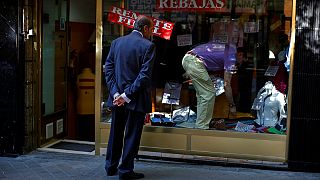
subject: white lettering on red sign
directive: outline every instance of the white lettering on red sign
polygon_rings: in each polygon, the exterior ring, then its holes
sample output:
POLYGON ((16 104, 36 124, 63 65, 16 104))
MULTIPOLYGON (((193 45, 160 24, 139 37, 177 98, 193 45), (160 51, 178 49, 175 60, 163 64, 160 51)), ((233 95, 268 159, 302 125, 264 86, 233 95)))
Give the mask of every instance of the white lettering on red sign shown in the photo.
MULTIPOLYGON (((108 15, 108 20, 112 22, 124 25, 130 28, 133 28, 135 21, 138 18, 139 14, 131 11, 116 7, 112 7, 110 12, 108 15)), ((174 24, 173 23, 164 21, 151 17, 151 18, 154 23, 154 25, 153 34, 157 36, 161 37, 165 39, 170 39, 170 38, 174 24)))

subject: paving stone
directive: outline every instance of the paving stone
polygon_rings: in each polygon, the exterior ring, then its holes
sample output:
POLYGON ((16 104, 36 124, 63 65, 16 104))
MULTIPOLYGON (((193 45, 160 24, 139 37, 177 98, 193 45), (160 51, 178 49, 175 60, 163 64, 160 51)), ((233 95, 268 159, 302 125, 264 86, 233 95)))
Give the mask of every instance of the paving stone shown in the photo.
MULTIPOLYGON (((105 156, 82 155, 76 154, 58 153, 39 151, 34 151, 34 152, 14 158, 0 157, 0 180, 13 179, 30 179, 35 180, 39 179, 48 180, 73 180, 106 179, 118 179, 118 176, 107 177, 104 168, 105 156)), ((182 162, 164 161, 160 160, 144 159, 140 158, 140 160, 135 162, 135 171, 145 173, 146 179, 159 180, 182 180, 180 179, 189 180, 197 179, 204 180, 209 180, 213 179, 222 180, 238 179, 243 180, 254 179, 271 180, 301 180, 320 180, 320 173, 296 172, 280 170, 266 170, 254 168, 232 167, 228 166, 208 165, 182 162)))

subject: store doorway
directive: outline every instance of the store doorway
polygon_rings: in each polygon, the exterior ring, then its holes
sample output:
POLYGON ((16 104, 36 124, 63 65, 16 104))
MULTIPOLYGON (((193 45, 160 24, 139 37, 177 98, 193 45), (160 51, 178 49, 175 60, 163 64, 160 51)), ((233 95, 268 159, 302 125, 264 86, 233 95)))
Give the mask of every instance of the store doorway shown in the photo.
POLYGON ((66 108, 67 110, 66 99, 67 94, 66 91, 67 86, 66 75, 66 65, 68 58, 68 48, 67 17, 68 1, 64 0, 51 1, 49 0, 43 0, 42 3, 42 45, 41 63, 42 69, 42 78, 41 87, 42 91, 41 106, 41 145, 56 138, 60 138, 65 136, 67 131, 66 124, 66 108))
POLYGON ((74 128, 68 128, 68 138, 84 141, 88 141, 93 142, 95 139, 95 123, 94 109, 95 69, 95 14, 96 10, 94 1, 86 0, 70 0, 69 27, 70 36, 69 39, 69 51, 68 74, 68 86, 67 90, 68 98, 67 100, 68 106, 67 116, 68 120, 68 126, 74 128))
POLYGON ((54 1, 48 0, 43 0, 42 21, 42 94, 41 143, 42 145, 63 140, 94 142, 94 93, 95 51, 95 2, 88 0, 58 0, 54 1))

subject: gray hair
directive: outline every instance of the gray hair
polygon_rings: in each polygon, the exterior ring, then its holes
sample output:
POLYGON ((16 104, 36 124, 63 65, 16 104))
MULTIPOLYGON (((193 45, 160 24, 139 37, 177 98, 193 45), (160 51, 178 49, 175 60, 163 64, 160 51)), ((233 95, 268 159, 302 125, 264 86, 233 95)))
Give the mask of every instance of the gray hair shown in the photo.
POLYGON ((140 31, 140 32, 142 31, 144 26, 147 25, 149 27, 151 27, 152 20, 146 16, 142 15, 140 15, 137 19, 134 24, 134 30, 140 31))

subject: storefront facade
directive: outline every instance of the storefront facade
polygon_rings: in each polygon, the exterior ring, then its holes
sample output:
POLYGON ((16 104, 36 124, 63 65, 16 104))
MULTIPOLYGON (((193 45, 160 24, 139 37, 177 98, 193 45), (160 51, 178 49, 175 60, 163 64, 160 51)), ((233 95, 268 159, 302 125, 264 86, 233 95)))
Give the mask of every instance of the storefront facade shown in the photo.
MULTIPOLYGON (((192 1, 188 4, 182 3, 188 1, 162 1, 158 0, 142 1, 115 1, 97 0, 94 8, 96 11, 95 26, 90 19, 87 23, 77 23, 77 14, 69 18, 73 7, 72 1, 60 0, 55 2, 38 0, 14 1, 3 7, 13 7, 17 9, 11 16, 16 20, 9 23, 2 19, 3 29, 1 38, 5 39, 3 47, 16 56, 8 56, 1 50, 1 77, 9 77, 7 73, 17 75, 3 80, 1 101, 2 105, 0 109, 2 113, 1 128, 7 131, 1 131, 1 154, 27 152, 57 138, 75 138, 75 115, 74 96, 73 85, 69 78, 74 79, 70 74, 72 70, 72 63, 61 73, 63 65, 70 62, 70 40, 81 39, 76 44, 86 38, 90 39, 87 53, 84 59, 90 59, 89 67, 94 70, 95 77, 90 79, 90 87, 94 86, 94 110, 80 118, 94 120, 95 131, 94 135, 96 154, 100 155, 105 153, 110 127, 110 112, 104 105, 108 94, 104 81, 103 67, 110 43, 113 39, 125 35, 131 31, 125 11, 137 14, 144 14, 156 18, 159 23, 173 23, 172 29, 169 25, 161 26, 171 30, 170 39, 157 33, 152 41, 156 44, 158 56, 155 63, 153 94, 153 115, 167 117, 172 111, 188 107, 194 112, 196 111, 196 100, 195 91, 183 76, 184 70, 181 64, 184 54, 195 45, 210 41, 222 44, 233 42, 239 47, 245 47, 245 60, 238 69, 232 84, 234 101, 238 110, 234 116, 230 116, 228 103, 223 92, 216 97, 213 119, 225 121, 222 129, 212 124, 211 129, 204 130, 193 127, 195 119, 193 114, 188 127, 180 125, 182 119, 164 127, 146 120, 140 150, 154 152, 154 156, 163 153, 197 156, 231 158, 250 160, 273 161, 287 163, 290 170, 319 171, 320 164, 318 133, 318 127, 320 127, 317 85, 319 81, 319 50, 318 46, 319 34, 319 2, 315 0, 306 2, 297 0, 234 0, 208 1, 205 6, 198 1, 192 1), (256 121, 259 108, 252 108, 258 93, 270 80, 274 86, 285 97, 283 109, 285 113, 280 124, 282 128, 276 130, 276 124, 269 125, 270 131, 253 126, 263 121, 256 121), (181 84, 179 105, 162 102, 166 82, 176 82, 181 84), (276 77, 281 68, 274 68, 279 60, 286 63, 283 75, 287 74, 289 78, 277 84, 276 77), (80 28, 84 33, 94 31, 95 37, 72 38, 73 31, 80 28), (235 25, 231 35, 226 29, 231 22, 235 25), (111 13, 120 19, 117 23, 108 18, 111 13), (6 33, 13 33, 16 38, 7 39, 6 33), (15 23, 16 32, 6 26, 15 23), (24 37, 17 34, 18 30, 22 30, 24 37), (52 67, 52 62, 59 62, 52 67), (53 86, 55 82, 58 86, 53 86), (7 89, 17 89, 12 91, 7 89)), ((224 77, 219 74, 215 74, 216 77, 224 77)), ((7 12, 3 17, 10 16, 7 12)), ((276 110, 277 116, 281 112, 276 110)), ((10 11, 4 8, 4 12, 10 11)))

